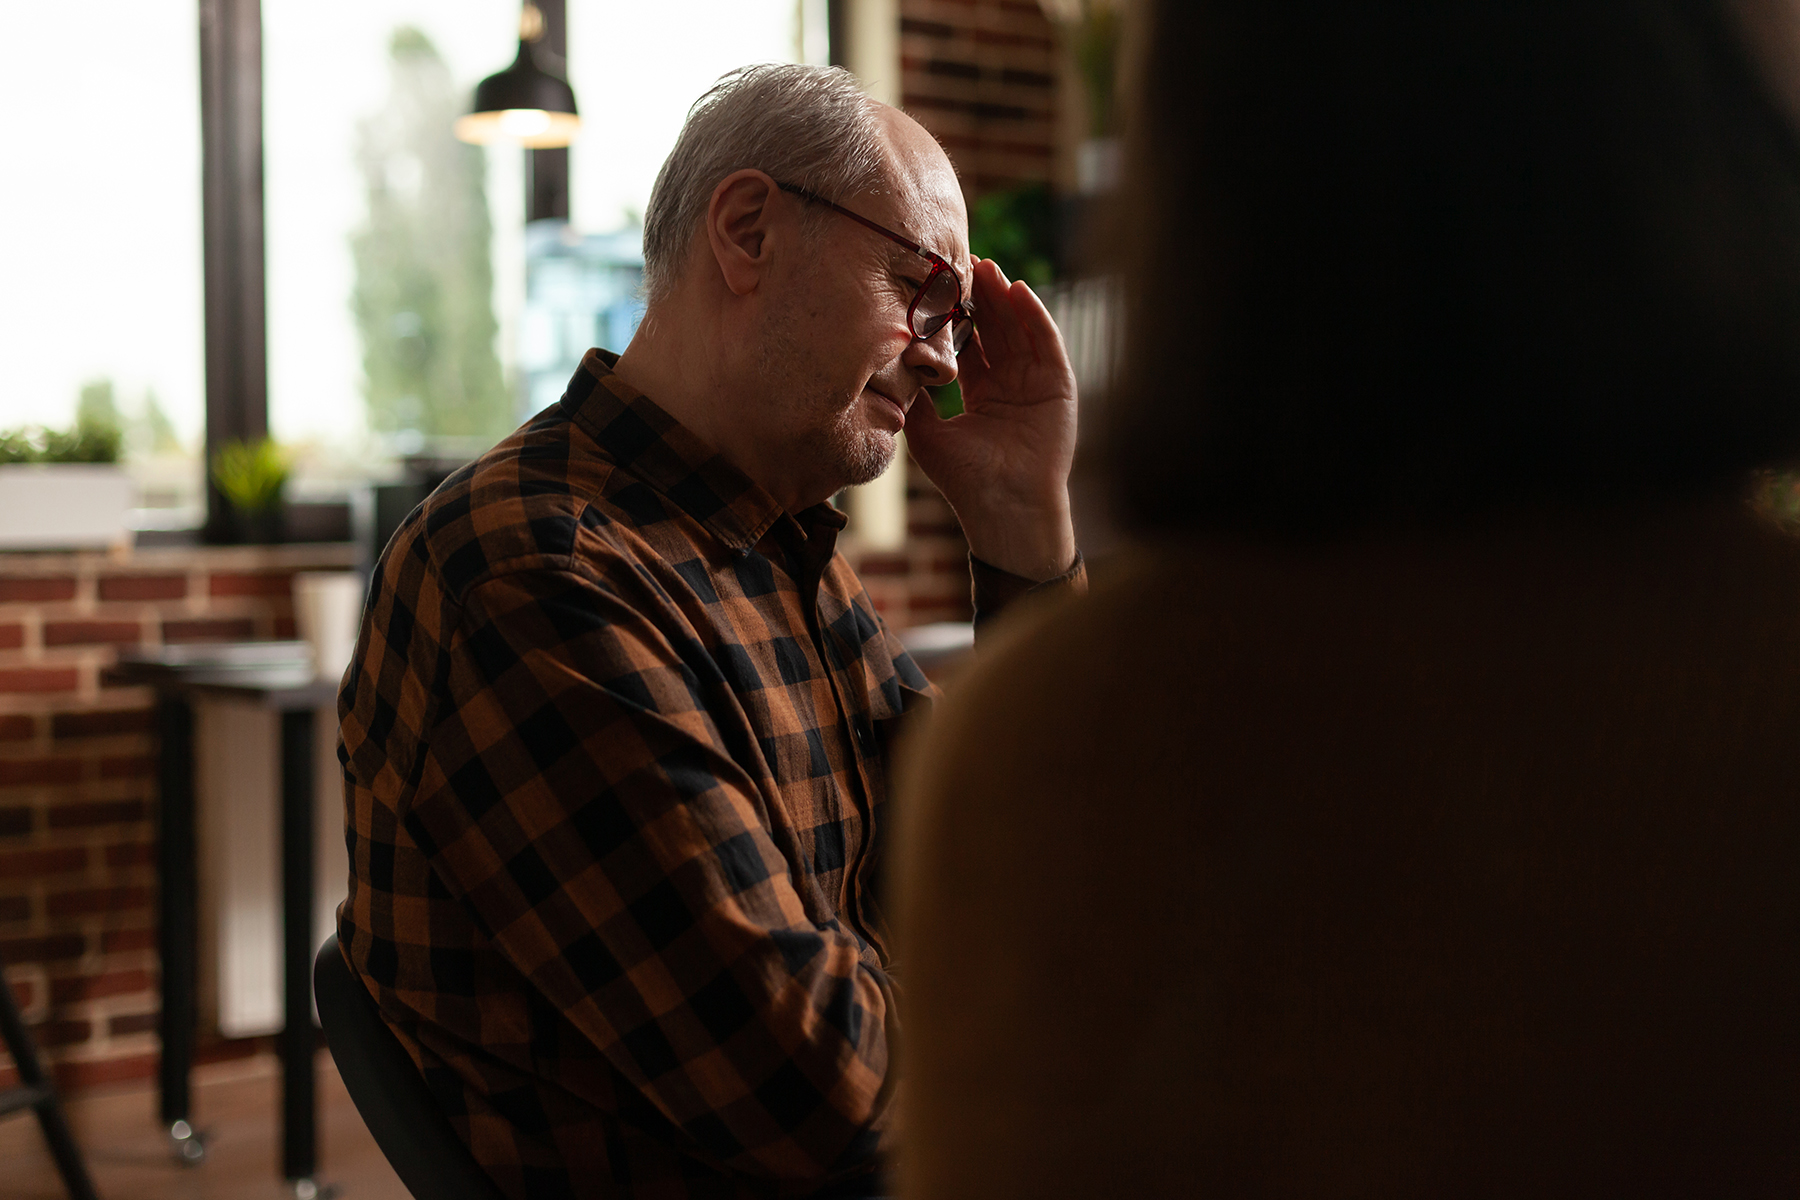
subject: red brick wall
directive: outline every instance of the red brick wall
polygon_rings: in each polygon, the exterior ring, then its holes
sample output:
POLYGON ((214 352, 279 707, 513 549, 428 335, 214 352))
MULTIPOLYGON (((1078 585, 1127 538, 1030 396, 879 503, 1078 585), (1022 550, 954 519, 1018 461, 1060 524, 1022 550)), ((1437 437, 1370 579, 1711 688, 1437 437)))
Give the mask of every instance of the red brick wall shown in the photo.
POLYGON ((1052 27, 1035 0, 900 0, 902 106, 936 136, 957 164, 966 192, 973 197, 995 189, 1051 179, 1058 135, 1058 77, 1062 65, 1052 27))
MULTIPOLYGON (((36 1037, 66 1087, 150 1075, 156 1063, 157 961, 154 946, 155 742, 149 691, 112 685, 106 675, 119 646, 292 635, 291 578, 296 569, 342 567, 352 562, 349 546, 144 551, 134 554, 0 555, 0 956, 36 1037)), ((8 1057, 0 1053, 0 1089, 17 1080, 8 1057)))
MULTIPOLYGON (((349 566, 347 546, 144 551, 131 555, 0 555, 0 957, 36 1038, 66 1088, 150 1076, 155 1069, 158 965, 155 949, 155 740, 150 691, 111 684, 107 671, 121 646, 293 635, 290 581, 295 570, 349 566)), ((878 607, 893 627, 970 618, 966 547, 949 507, 909 460, 908 543, 897 553, 863 554, 848 546, 878 607)), ((0 1052, 0 1089, 17 1081, 8 1057, 0 1052)))

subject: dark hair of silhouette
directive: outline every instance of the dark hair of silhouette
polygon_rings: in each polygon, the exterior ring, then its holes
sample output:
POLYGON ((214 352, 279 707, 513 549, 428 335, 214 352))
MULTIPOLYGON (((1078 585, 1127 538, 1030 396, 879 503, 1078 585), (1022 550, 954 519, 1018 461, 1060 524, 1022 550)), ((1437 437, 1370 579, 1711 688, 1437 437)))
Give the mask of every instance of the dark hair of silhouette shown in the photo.
POLYGON ((1697 0, 1475 0, 1457 4, 1154 0, 1141 6, 1127 149, 1126 347, 1104 449, 1125 523, 1140 529, 1203 527, 1316 535, 1367 527, 1457 521, 1513 506, 1587 506, 1716 490, 1800 450, 1800 147, 1720 7, 1697 0))

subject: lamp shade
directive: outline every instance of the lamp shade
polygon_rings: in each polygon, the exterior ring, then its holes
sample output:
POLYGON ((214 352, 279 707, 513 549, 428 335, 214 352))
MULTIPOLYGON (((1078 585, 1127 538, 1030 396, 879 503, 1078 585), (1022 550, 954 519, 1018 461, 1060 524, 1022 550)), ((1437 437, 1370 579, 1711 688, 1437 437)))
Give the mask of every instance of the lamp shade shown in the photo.
POLYGON ((537 64, 529 42, 521 39, 517 56, 509 67, 482 80, 475 92, 473 111, 457 120, 453 129, 460 140, 481 145, 512 141, 530 148, 555 148, 569 145, 579 131, 580 123, 572 87, 563 79, 545 72, 537 64))

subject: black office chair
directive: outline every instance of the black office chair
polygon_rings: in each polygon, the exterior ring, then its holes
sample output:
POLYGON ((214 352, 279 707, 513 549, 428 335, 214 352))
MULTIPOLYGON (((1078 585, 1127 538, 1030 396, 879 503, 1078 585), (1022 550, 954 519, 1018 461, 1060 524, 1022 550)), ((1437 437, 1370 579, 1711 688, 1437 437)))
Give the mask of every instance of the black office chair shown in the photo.
POLYGON ((326 940, 315 960, 314 989, 326 1040, 348 1091, 375 1140, 405 1186, 419 1200, 504 1200, 502 1193, 474 1159, 431 1094, 416 1065, 381 1016, 375 1001, 347 966, 335 935, 326 940))

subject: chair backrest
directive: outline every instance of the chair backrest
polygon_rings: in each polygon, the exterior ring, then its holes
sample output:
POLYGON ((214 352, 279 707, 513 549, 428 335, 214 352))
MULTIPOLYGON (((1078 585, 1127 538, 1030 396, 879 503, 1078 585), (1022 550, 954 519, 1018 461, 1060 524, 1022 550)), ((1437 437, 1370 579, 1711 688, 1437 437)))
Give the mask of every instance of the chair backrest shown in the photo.
POLYGON ((418 1200, 503 1200, 502 1193, 477 1163, 435 1100, 412 1059, 382 1017, 375 1002, 347 965, 334 934, 323 944, 315 960, 314 989, 325 1036, 348 1092, 378 1145, 402 1181, 418 1200))

